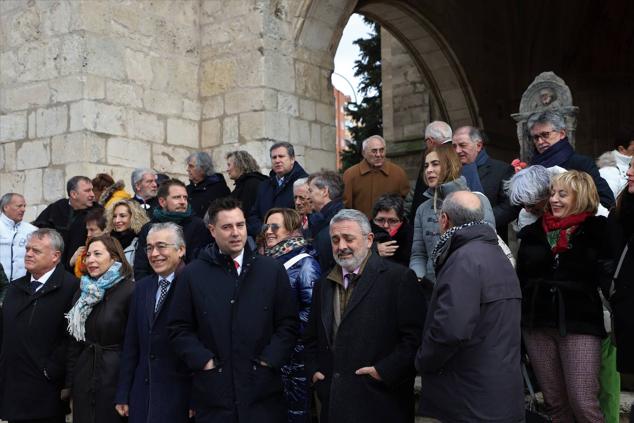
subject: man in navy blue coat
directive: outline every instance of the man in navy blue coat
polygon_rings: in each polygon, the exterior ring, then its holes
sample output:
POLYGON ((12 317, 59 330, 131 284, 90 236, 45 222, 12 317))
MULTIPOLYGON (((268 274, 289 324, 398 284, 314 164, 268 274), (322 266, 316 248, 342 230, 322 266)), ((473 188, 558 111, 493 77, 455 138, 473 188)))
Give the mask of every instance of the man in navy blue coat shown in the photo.
POLYGON ((187 423, 190 404, 191 381, 190 373, 185 365, 172 350, 169 344, 167 325, 169 308, 173 305, 173 289, 179 282, 179 275, 185 253, 185 245, 182 227, 172 222, 154 224, 148 232, 146 249, 149 262, 156 274, 148 276, 137 282, 130 309, 121 361, 119 382, 115 400, 118 413, 123 416, 129 416, 129 423, 187 423))
POLYGON ((295 161, 295 154, 293 145, 287 142, 279 142, 272 145, 270 149, 271 166, 272 168, 269 178, 261 182, 259 186, 256 201, 248 217, 248 234, 254 237, 260 232, 262 225, 262 221, 268 210, 275 207, 284 208, 294 208, 293 184, 298 179, 309 176, 301 165, 295 161))
POLYGON ((286 270, 271 257, 260 256, 245 246, 247 238, 246 222, 238 200, 230 197, 216 200, 208 207, 209 227, 216 242, 207 246, 196 259, 183 270, 174 294, 174 304, 170 311, 169 333, 172 347, 193 372, 193 400, 197 423, 279 423, 287 420, 287 407, 284 400, 280 368, 288 361, 297 341, 298 329, 297 303, 290 286, 286 270))

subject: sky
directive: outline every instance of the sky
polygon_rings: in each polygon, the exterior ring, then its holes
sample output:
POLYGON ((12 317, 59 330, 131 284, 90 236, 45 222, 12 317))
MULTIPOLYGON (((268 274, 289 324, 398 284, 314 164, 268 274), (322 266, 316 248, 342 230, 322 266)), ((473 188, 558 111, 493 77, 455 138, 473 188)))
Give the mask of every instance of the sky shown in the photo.
POLYGON ((363 22, 363 17, 358 14, 353 14, 350 18, 343 32, 334 60, 335 70, 332 76, 332 85, 350 97, 353 102, 360 102, 362 98, 361 94, 357 92, 358 79, 354 77, 354 61, 358 58, 360 53, 358 47, 352 43, 354 40, 360 38, 368 38, 371 28, 363 22), (350 85, 354 86, 354 94, 352 88, 350 85))

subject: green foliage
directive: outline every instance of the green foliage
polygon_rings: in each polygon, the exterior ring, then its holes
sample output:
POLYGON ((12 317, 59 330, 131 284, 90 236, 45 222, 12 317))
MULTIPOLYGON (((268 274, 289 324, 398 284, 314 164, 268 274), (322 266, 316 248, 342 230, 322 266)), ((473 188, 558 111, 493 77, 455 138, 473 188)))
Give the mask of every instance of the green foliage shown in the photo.
POLYGON ((359 104, 347 103, 345 110, 355 124, 350 129, 352 139, 347 144, 348 149, 341 152, 342 166, 344 170, 362 160, 361 151, 361 145, 362 141, 372 135, 383 135, 382 123, 381 80, 381 52, 380 25, 364 17, 365 22, 372 26, 373 32, 370 38, 359 38, 353 42, 360 48, 360 58, 355 61, 355 76, 360 78, 358 89, 364 98, 359 104))

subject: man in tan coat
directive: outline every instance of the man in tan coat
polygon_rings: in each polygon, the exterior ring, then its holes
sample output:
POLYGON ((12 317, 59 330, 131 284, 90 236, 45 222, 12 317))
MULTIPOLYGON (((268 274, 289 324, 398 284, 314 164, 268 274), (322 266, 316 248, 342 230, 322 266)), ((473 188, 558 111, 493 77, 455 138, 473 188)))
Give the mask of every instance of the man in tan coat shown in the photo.
POLYGON ((381 136, 373 135, 362 142, 362 154, 364 158, 361 162, 351 167, 345 171, 343 176, 344 184, 344 202, 346 207, 359 210, 370 218, 373 205, 380 195, 388 193, 395 193, 404 198, 409 193, 409 182, 405 171, 399 166, 386 159, 386 142, 381 136))

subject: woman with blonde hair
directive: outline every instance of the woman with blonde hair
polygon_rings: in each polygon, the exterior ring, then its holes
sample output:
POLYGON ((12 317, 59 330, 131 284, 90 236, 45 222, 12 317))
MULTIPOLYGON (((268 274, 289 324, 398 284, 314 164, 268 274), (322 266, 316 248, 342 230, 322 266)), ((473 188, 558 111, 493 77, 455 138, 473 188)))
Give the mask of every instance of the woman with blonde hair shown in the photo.
POLYGON ((599 288, 608 286, 611 279, 612 256, 606 217, 595 216, 599 203, 599 195, 592 177, 586 173, 573 170, 554 176, 551 181, 550 197, 543 216, 520 231, 521 244, 518 253, 518 270, 523 296, 522 318, 523 334, 530 361, 544 395, 547 413, 556 421, 603 422, 604 418, 599 405, 599 374, 601 362, 601 340, 606 336, 599 288))
POLYGON ((139 233, 141 229, 149 220, 146 213, 141 208, 137 202, 132 200, 119 200, 106 209, 105 213, 106 221, 106 228, 105 232, 110 234, 114 238, 118 240, 122 247, 128 263, 134 263, 134 257, 139 233))
MULTIPOLYGON (((416 211, 414 222, 414 233, 409 266, 416 273, 419 280, 423 281, 428 292, 436 281, 434 266, 431 254, 441 235, 438 220, 443 201, 448 194, 457 191, 469 191, 465 178, 460 176, 461 168, 461 162, 451 144, 444 144, 430 148, 426 153, 423 168, 423 178, 429 188, 424 194, 425 200, 416 211)), ((495 218, 489 201, 483 194, 478 193, 485 211, 485 221, 495 228, 495 218)))

